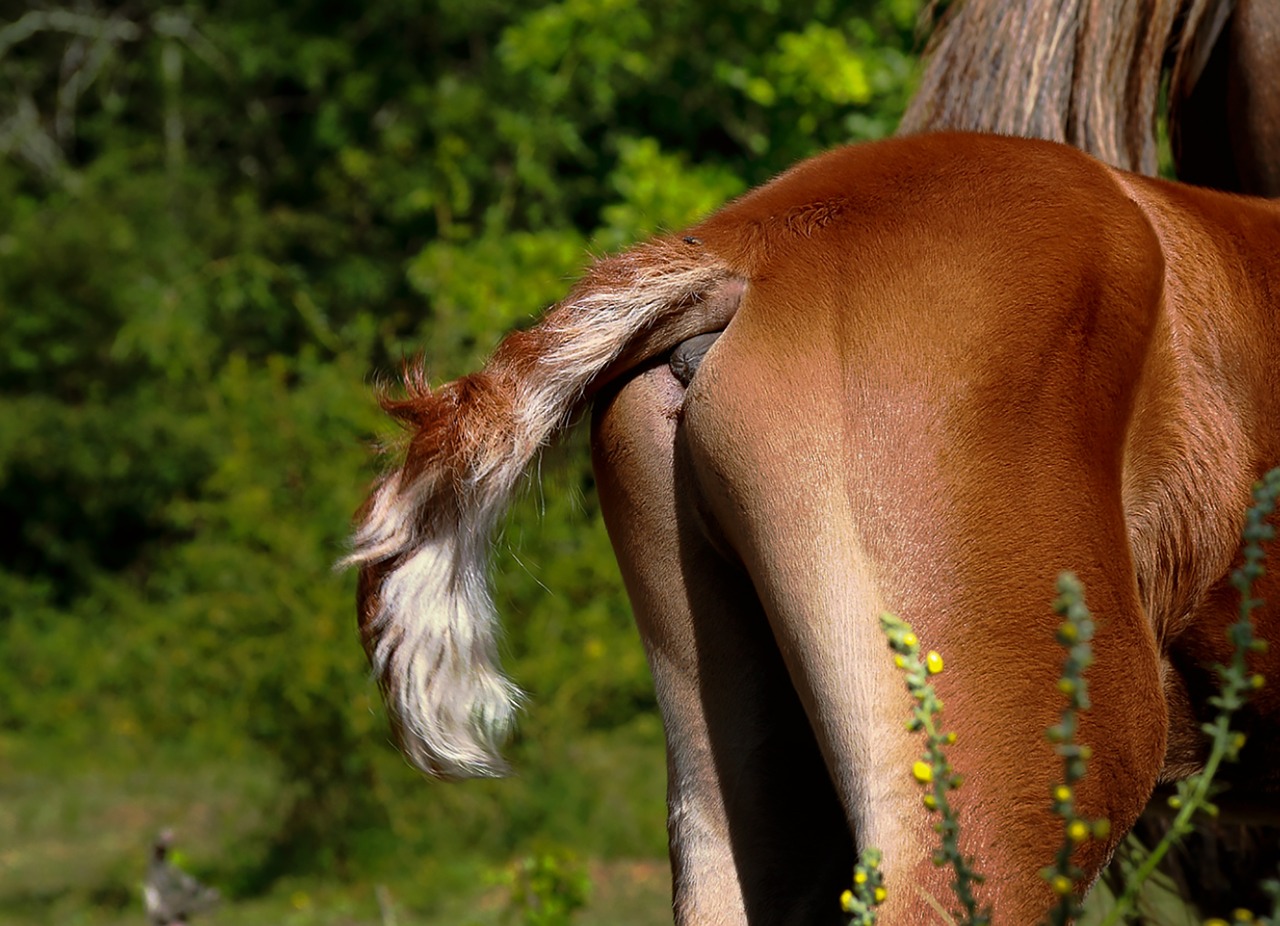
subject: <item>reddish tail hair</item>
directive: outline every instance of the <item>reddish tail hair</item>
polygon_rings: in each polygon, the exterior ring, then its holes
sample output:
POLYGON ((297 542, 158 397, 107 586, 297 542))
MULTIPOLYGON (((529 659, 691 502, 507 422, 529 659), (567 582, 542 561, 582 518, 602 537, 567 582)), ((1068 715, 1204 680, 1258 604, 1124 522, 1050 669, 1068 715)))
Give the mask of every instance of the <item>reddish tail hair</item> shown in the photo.
POLYGON ((491 536, 522 475, 539 450, 570 423, 601 385, 638 363, 694 335, 724 328, 738 301, 716 293, 732 276, 726 264, 695 240, 667 236, 597 263, 572 293, 529 330, 507 336, 483 370, 431 391, 420 369, 407 377, 405 398, 383 401, 384 407, 413 430, 404 462, 381 480, 366 504, 346 564, 362 566, 361 617, 366 646, 406 754, 424 771, 442 777, 490 776, 505 771, 499 748, 522 696, 497 667, 497 620, 489 589, 487 565, 491 536))
POLYGON ((964 0, 949 7, 930 41, 923 78, 898 130, 903 133, 936 130, 987 131, 1066 142, 1118 167, 1154 175, 1158 168, 1155 119, 1166 52, 1177 50, 1171 86, 1175 103, 1197 80, 1231 4, 1222 0, 1016 0, 964 0))

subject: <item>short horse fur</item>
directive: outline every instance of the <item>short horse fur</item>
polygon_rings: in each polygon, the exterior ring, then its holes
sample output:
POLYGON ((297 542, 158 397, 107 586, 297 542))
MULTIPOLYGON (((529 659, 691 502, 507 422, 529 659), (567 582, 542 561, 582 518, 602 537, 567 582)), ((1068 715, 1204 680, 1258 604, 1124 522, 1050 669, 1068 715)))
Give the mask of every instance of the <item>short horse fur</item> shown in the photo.
MULTIPOLYGON (((923 78, 898 131, 904 133, 937 130, 990 131, 1066 142, 1114 166, 1155 175, 1158 165, 1158 119, 1167 127, 1177 178, 1188 183, 1255 195, 1280 196, 1280 95, 1275 73, 1280 57, 1280 4, 1272 0, 1006 0, 959 0, 931 5, 937 20, 926 54, 923 78)), ((1161 870, 1202 914, 1229 918, 1231 908, 1270 906, 1257 882, 1274 874, 1280 857, 1280 830, 1250 815, 1247 821, 1199 818, 1196 834, 1165 860, 1161 870)), ((1158 794, 1134 830, 1139 841, 1152 846, 1168 829, 1171 817, 1163 796, 1158 794)), ((1110 880, 1120 881, 1114 866, 1110 880)))
MULTIPOLYGON (((900 614, 948 663, 938 682, 955 745, 964 846, 988 877, 981 894, 1001 924, 1035 923, 1053 900, 1040 874, 1062 838, 1049 798, 1061 766, 1043 734, 1061 710, 1051 596, 1060 569, 1080 575, 1099 623, 1081 738, 1095 754, 1077 795, 1082 814, 1112 820, 1111 838, 1083 845, 1075 856, 1091 881, 1158 786, 1195 772, 1206 753, 1200 726, 1236 606, 1228 580, 1251 483, 1279 458, 1280 206, 1129 175, 1056 143, 941 133, 844 148, 804 162, 682 234, 657 238, 595 265, 570 295, 530 329, 507 337, 483 371, 430 391, 418 375, 388 408, 412 430, 405 458, 371 493, 350 559, 361 566, 359 609, 366 642, 408 755, 429 773, 453 777, 500 772, 497 747, 517 697, 497 668, 485 563, 495 521, 537 451, 594 401, 592 448, 603 509, 652 668, 667 739, 675 921, 680 925, 836 923, 855 848, 873 844, 885 852, 887 925, 937 923, 936 905, 949 906, 948 874, 931 865, 932 823, 908 771, 922 747, 903 727, 909 703, 876 624, 883 609, 900 614), (663 359, 689 337, 722 330, 686 388, 663 359)), ((1275 738, 1256 734, 1230 775, 1241 801, 1275 794, 1275 738)), ((1280 697, 1267 689, 1240 718, 1251 733, 1274 731, 1280 697)), ((1275 637, 1274 608, 1257 611, 1260 635, 1275 637)), ((1255 666, 1274 671, 1277 649, 1255 666)))

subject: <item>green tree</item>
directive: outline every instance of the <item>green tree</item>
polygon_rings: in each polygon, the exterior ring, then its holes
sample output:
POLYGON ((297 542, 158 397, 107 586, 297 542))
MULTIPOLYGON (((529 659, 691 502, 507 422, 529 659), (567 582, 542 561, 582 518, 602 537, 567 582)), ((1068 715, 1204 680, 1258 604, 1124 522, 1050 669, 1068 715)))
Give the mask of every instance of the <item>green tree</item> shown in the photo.
POLYGON ((352 577, 332 574, 352 512, 377 467, 367 448, 390 436, 367 387, 394 378, 403 358, 420 352, 439 379, 475 368, 499 337, 559 297, 591 253, 620 247, 661 227, 679 227, 815 149, 890 132, 906 99, 917 0, 732 0, 719 4, 622 0, 370 2, 356 5, 83 0, 26 9, 0 23, 0 515, 0 734, 86 750, 105 739, 265 758, 278 770, 287 798, 269 847, 269 871, 342 865, 364 830, 420 831, 507 853, 531 832, 574 825, 555 839, 595 841, 584 848, 661 843, 660 815, 641 825, 616 809, 593 818, 601 789, 661 765, 652 690, 598 514, 580 443, 559 452, 552 485, 514 514, 498 569, 512 674, 535 695, 515 756, 529 774, 503 789, 418 793, 390 750, 352 624, 352 577), (564 771, 565 743, 594 742, 629 758, 605 775, 581 755, 564 771), (570 824, 547 803, 552 791, 584 821, 570 824))

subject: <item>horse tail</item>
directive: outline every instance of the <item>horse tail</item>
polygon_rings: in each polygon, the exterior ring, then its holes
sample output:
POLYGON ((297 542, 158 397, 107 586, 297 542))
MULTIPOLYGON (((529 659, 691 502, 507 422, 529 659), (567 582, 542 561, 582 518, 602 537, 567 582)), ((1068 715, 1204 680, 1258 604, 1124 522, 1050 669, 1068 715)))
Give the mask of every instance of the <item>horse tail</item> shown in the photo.
POLYGON ((995 132, 1070 143, 1117 167, 1154 175, 1159 167, 1155 123, 1166 52, 1179 49, 1174 86, 1204 65, 1185 49, 1197 47, 1194 36, 1218 18, 1205 14, 1228 0, 1147 0, 1118 4, 1105 0, 963 0, 950 6, 941 17, 926 50, 927 62, 919 88, 898 129, 904 133, 946 129, 995 132))
POLYGON ((382 400, 382 406, 412 432, 402 464, 381 478, 361 511, 351 553, 342 564, 360 566, 360 616, 365 645, 402 747, 412 762, 429 774, 449 778, 496 776, 506 771, 499 749, 522 695, 497 667, 497 619, 486 574, 490 540, 525 470, 543 446, 571 423, 602 385, 634 366, 697 334, 724 329, 743 290, 726 264, 695 238, 663 237, 596 263, 568 297, 529 329, 506 336, 483 370, 431 390, 420 367, 406 373, 406 395, 382 400))

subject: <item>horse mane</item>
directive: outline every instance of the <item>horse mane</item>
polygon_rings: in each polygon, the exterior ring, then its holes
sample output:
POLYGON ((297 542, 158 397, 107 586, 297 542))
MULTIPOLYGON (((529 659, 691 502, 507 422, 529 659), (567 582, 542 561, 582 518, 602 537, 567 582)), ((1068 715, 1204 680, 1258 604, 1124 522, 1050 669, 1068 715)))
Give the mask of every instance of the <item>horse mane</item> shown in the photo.
MULTIPOLYGON (((1233 0, 1135 0, 1118 4, 1111 0, 957 0, 942 13, 926 49, 926 64, 922 80, 898 130, 903 133, 947 129, 994 132, 1066 142, 1118 167, 1154 175, 1157 170, 1156 116, 1166 61, 1173 54, 1171 86, 1176 97, 1196 80, 1233 0)), ((936 14, 938 0, 934 0, 929 14, 936 14)))

